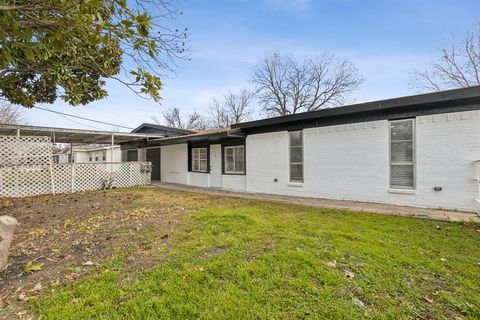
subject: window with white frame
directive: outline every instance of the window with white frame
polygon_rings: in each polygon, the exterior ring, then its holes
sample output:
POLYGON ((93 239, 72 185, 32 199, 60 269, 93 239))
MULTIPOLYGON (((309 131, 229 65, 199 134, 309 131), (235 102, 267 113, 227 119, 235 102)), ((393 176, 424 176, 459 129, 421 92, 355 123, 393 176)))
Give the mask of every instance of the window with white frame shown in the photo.
POLYGON ((414 119, 407 119, 403 120, 390 121, 390 188, 397 189, 415 189, 415 130, 414 119))
POLYGON ((224 152, 225 160, 224 158, 225 167, 224 171, 228 174, 245 174, 245 148, 242 144, 238 146, 228 146, 224 148, 224 152))
POLYGON ((207 148, 192 148, 192 171, 199 172, 208 172, 207 150, 207 148))
POLYGON ((303 169, 303 131, 290 131, 289 134, 289 182, 304 182, 303 169))

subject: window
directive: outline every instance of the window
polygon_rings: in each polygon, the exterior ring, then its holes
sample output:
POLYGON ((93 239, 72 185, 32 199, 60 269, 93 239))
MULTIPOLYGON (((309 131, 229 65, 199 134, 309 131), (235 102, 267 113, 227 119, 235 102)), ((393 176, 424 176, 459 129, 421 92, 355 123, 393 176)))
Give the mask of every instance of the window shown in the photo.
POLYGON ((290 173, 290 182, 303 182, 303 131, 290 131, 289 134, 289 157, 290 165, 289 163, 290 169, 289 167, 290 173))
POLYGON ((414 132, 414 119, 408 119, 406 120, 390 121, 390 187, 397 189, 415 189, 415 182, 414 173, 415 165, 414 161, 415 157, 414 132))
POLYGON ((99 157, 97 156, 95 156, 95 162, 98 162, 99 161, 99 157))
POLYGON ((138 150, 128 150, 127 153, 127 162, 134 162, 138 161, 138 150))
POLYGON ((89 158, 89 162, 92 162, 92 156, 90 154, 89 158))
POLYGON ((102 161, 106 161, 106 151, 103 151, 102 154, 102 161))
POLYGON ((224 172, 230 174, 245 174, 245 149, 243 145, 239 146, 231 146, 225 147, 224 152, 225 160, 224 158, 225 163, 225 167, 224 172))
POLYGON ((59 155, 53 155, 53 163, 59 163, 59 155))
POLYGON ((207 150, 207 148, 192 148, 192 171, 201 172, 208 172, 207 150))

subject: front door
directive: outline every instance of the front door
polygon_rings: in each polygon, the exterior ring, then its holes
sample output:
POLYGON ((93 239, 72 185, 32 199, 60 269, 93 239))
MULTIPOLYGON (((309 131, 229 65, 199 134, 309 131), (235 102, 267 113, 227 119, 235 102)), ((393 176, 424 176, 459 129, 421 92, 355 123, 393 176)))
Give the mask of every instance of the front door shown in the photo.
POLYGON ((214 188, 221 188, 222 186, 222 168, 221 149, 221 145, 211 145, 210 148, 210 186, 214 188))
POLYGON ((149 149, 146 149, 146 160, 147 162, 151 162, 152 166, 151 179, 154 180, 161 180, 161 171, 160 152, 160 148, 153 148, 149 149))

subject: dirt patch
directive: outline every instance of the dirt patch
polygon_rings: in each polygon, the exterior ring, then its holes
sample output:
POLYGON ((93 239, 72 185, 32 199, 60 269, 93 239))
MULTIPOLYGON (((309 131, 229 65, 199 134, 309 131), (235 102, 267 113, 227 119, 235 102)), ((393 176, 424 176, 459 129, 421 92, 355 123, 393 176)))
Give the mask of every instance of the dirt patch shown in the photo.
POLYGON ((247 257, 247 261, 251 262, 258 258, 260 256, 267 253, 274 251, 277 246, 278 241, 275 239, 270 239, 270 240, 263 244, 258 248, 257 249, 252 251, 250 255, 247 257))
POLYGON ((13 215, 19 222, 12 245, 8 269, 0 274, 0 317, 26 317, 25 305, 28 300, 39 293, 46 286, 71 282, 88 273, 100 272, 105 268, 104 261, 121 260, 121 267, 132 272, 140 272, 157 263, 162 257, 161 250, 168 246, 171 233, 177 228, 186 214, 195 208, 194 202, 180 205, 174 196, 146 188, 124 190, 116 190, 14 199, 0 199, 0 214, 13 215))
POLYGON ((216 248, 212 248, 212 249, 201 254, 199 258, 203 260, 212 257, 219 255, 225 252, 226 250, 225 248, 219 247, 214 247, 216 248))

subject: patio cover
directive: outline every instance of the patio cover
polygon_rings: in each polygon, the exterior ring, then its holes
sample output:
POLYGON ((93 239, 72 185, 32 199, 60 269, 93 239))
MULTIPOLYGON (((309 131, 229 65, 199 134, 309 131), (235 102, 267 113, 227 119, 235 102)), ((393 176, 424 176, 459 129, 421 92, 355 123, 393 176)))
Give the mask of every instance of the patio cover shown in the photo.
POLYGON ((116 144, 162 138, 164 136, 150 133, 130 133, 110 131, 103 131, 91 130, 50 127, 19 125, 0 124, 0 136, 12 136, 16 135, 23 136, 46 136, 50 137, 52 142, 57 143, 66 143, 97 144, 116 144))

